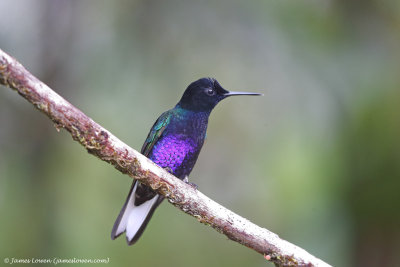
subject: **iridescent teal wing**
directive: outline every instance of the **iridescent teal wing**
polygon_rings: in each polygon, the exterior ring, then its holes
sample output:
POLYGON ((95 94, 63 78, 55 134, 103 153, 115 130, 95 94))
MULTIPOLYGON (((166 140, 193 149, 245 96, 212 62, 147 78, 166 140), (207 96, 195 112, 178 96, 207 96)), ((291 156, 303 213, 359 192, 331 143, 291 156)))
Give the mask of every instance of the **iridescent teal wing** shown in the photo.
POLYGON ((152 149, 155 144, 159 139, 169 123, 171 115, 170 111, 166 111, 159 117, 152 127, 142 147, 141 152, 143 155, 148 156, 152 149))

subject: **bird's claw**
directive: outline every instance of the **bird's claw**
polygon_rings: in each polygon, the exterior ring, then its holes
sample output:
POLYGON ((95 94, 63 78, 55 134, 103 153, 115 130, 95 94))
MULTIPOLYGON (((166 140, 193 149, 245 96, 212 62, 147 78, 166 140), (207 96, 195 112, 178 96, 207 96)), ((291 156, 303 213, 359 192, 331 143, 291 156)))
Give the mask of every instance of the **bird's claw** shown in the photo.
POLYGON ((198 185, 194 183, 190 182, 185 182, 193 188, 193 189, 198 190, 198 185))
POLYGON ((170 167, 166 167, 163 169, 172 174, 173 171, 172 170, 170 167))
POLYGON ((198 189, 198 185, 197 185, 194 183, 188 181, 188 176, 184 176, 186 177, 183 179, 183 183, 184 182, 189 185, 194 189, 197 190, 198 189))

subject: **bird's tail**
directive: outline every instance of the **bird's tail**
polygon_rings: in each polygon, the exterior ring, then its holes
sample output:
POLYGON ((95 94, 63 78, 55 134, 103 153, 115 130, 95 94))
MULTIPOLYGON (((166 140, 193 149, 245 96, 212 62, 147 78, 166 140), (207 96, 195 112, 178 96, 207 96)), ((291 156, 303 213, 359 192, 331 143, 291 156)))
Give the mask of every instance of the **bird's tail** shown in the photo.
POLYGON ((153 214, 155 209, 161 202, 163 200, 161 196, 157 194, 151 199, 144 202, 137 206, 135 204, 135 194, 138 184, 136 180, 133 183, 125 203, 120 212, 115 222, 112 230, 111 237, 113 240, 126 231, 126 238, 129 245, 133 244, 139 239, 146 227, 153 214))

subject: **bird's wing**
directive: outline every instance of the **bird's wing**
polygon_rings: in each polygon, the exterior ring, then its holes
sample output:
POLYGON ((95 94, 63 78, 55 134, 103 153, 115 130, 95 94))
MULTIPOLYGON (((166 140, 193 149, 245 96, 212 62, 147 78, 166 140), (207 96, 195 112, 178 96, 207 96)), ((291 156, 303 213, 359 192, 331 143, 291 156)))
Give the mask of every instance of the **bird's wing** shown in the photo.
POLYGON ((167 111, 162 114, 161 115, 154 124, 151 129, 142 147, 141 152, 143 155, 148 156, 156 142, 157 142, 166 128, 170 120, 171 114, 171 113, 167 111))
MULTIPOLYGON (((165 198, 159 195, 158 195, 148 187, 134 180, 130 191, 126 201, 116 221, 112 230, 111 238, 114 239, 124 232, 126 231, 126 235, 129 246, 130 245, 136 242, 143 232, 155 209, 161 202, 165 198)), ((169 123, 171 115, 169 112, 164 112, 157 120, 152 127, 145 141, 141 150, 141 153, 147 157, 150 153, 154 145, 159 139, 169 123)))

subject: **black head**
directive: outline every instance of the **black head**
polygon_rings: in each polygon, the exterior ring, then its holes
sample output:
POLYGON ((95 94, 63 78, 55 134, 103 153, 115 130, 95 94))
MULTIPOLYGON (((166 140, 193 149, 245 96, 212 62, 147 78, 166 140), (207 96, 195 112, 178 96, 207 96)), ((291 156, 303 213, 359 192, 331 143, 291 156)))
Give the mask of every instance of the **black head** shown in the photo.
POLYGON ((188 86, 178 104, 182 108, 195 111, 211 111, 220 101, 229 96, 238 95, 262 95, 257 93, 241 92, 230 92, 226 90, 220 85, 216 79, 212 78, 201 78, 188 86))

